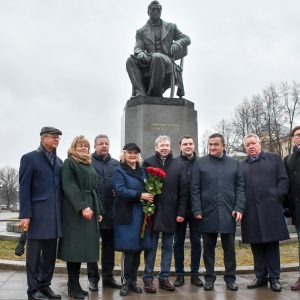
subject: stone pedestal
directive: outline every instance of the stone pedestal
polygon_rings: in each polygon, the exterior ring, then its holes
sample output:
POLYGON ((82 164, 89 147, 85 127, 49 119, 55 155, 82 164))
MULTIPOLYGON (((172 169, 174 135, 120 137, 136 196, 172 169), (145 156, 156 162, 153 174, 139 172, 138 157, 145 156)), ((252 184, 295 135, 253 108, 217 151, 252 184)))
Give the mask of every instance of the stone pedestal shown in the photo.
POLYGON ((154 142, 157 136, 162 135, 168 135, 171 139, 171 148, 174 156, 178 156, 180 154, 179 145, 179 140, 182 135, 190 135, 194 137, 196 154, 198 149, 197 113, 194 109, 194 103, 184 98, 174 98, 152 97, 144 96, 133 98, 127 101, 122 118, 122 147, 129 142, 135 142, 141 149, 143 158, 146 158, 154 154, 155 148, 154 142))

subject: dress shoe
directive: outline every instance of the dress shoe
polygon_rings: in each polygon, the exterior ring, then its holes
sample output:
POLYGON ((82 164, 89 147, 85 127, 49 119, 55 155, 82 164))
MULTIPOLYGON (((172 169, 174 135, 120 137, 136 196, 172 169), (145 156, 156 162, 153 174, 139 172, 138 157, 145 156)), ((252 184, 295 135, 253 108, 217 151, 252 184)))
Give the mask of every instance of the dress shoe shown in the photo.
POLYGON ((89 290, 95 292, 93 291, 98 291, 98 284, 95 282, 90 282, 89 286, 89 290))
POLYGON ((227 289, 232 291, 236 291, 238 290, 238 286, 235 281, 229 281, 227 282, 226 283, 226 287, 227 289))
POLYGON ((270 288, 275 292, 280 292, 282 288, 281 289, 281 285, 278 279, 270 279, 270 288))
POLYGON ((268 282, 268 280, 266 279, 262 279, 256 278, 254 281, 247 285, 248 290, 249 289, 253 289, 265 286, 267 286, 268 282))
POLYGON ((192 275, 191 278, 191 284, 201 287, 203 286, 203 283, 199 276, 200 275, 192 275))
POLYGON ((49 287, 46 287, 42 289, 41 288, 41 292, 45 295, 50 299, 61 299, 61 295, 54 293, 52 289, 48 286, 49 287))
POLYGON ((184 276, 182 275, 177 275, 177 276, 174 282, 173 281, 173 285, 176 287, 179 287, 183 285, 184 285, 184 276))
POLYGON ((154 285, 153 284, 152 279, 144 278, 143 277, 144 287, 144 291, 147 293, 156 293, 156 289, 154 285))
POLYGON ((215 289, 214 288, 214 282, 210 281, 205 281, 204 286, 204 290, 208 290, 207 291, 215 289))
POLYGON ((160 279, 159 282, 159 288, 163 289, 167 291, 173 291, 175 290, 175 286, 170 283, 168 279, 168 278, 164 279, 160 279))
POLYGON ((129 290, 135 293, 142 293, 142 289, 138 286, 137 287, 137 283, 138 282, 134 281, 130 283, 129 286, 129 290))
POLYGON ((68 295, 76 299, 84 299, 85 297, 85 295, 80 291, 82 290, 72 290, 68 289, 68 295))
POLYGON ((82 294, 85 296, 89 295, 88 294, 88 292, 82 289, 80 285, 79 285, 81 293, 82 294))
POLYGON ((30 295, 28 295, 28 300, 49 300, 49 297, 44 294, 40 291, 36 291, 36 292, 30 295))
POLYGON ((295 291, 300 290, 300 277, 299 277, 295 284, 291 286, 291 290, 295 291))
POLYGON ((119 293, 121 297, 122 296, 125 296, 129 295, 129 282, 125 282, 125 284, 123 284, 121 288, 119 293))
POLYGON ((114 278, 115 277, 105 277, 107 278, 103 278, 102 281, 103 287, 107 287, 116 289, 120 289, 122 288, 122 284, 118 283, 114 278))

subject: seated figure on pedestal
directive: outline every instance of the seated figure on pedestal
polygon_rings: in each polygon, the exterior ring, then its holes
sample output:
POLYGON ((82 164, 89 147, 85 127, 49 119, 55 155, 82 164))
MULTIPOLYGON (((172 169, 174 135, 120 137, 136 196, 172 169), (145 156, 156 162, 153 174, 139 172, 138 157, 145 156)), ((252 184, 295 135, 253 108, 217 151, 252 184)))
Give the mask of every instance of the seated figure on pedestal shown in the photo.
POLYGON ((162 97, 164 91, 171 86, 172 79, 178 88, 177 95, 181 97, 184 95, 184 91, 182 77, 182 68, 173 61, 184 57, 187 53, 187 46, 191 43, 190 38, 178 30, 176 25, 172 23, 168 23, 160 19, 162 7, 158 1, 152 1, 148 7, 149 20, 143 27, 137 30, 136 35, 136 43, 134 49, 134 54, 129 57, 126 63, 126 68, 133 87, 133 96, 148 96, 162 97))

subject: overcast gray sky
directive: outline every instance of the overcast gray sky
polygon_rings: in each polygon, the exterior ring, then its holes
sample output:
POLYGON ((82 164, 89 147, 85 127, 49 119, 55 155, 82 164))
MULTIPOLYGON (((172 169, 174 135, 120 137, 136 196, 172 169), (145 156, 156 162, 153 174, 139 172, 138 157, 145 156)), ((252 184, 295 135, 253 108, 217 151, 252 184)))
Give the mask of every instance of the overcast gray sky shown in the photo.
MULTIPOLYGON (((0 0, 0 7, 0 133, 1 137, 0 166, 9 165, 18 168, 21 155, 37 148, 39 141, 39 132, 42 126, 54 126, 64 131, 58 151, 59 156, 64 159, 68 148, 75 135, 84 134, 92 142, 95 135, 106 132, 110 137, 112 155, 118 156, 121 145, 121 118, 126 101, 130 98, 131 86, 125 68, 125 61, 133 49, 135 41, 135 31, 146 23, 149 0, 88 1, 78 0, 0 0)), ((204 130, 212 127, 223 118, 229 118, 235 107, 245 99, 259 93, 272 82, 299 80, 300 68, 300 20, 299 16, 300 0, 161 0, 163 20, 176 23, 179 29, 193 40, 184 67, 184 81, 187 99, 195 103, 195 108, 198 112, 199 137, 204 130)))

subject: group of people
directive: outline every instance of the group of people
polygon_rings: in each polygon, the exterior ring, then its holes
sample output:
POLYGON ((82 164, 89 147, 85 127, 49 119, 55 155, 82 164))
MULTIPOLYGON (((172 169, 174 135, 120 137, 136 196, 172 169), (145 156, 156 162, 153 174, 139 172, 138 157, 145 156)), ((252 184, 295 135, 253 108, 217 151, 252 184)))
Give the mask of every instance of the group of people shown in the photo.
MULTIPOLYGON (((171 291, 185 283, 184 248, 187 225, 190 231, 191 256, 190 275, 191 284, 213 291, 216 275, 214 269, 217 238, 220 233, 224 257, 224 279, 227 289, 234 291, 238 290, 236 278, 235 232, 237 222, 241 222, 242 241, 251 245, 254 262, 255 280, 246 287, 253 289, 269 284, 273 291, 281 291, 279 241, 289 239, 284 212, 290 215, 300 236, 300 212, 298 202, 299 193, 300 125, 292 129, 292 139, 295 145, 293 153, 282 161, 279 155, 262 151, 259 136, 249 133, 244 139, 244 146, 248 156, 242 163, 226 154, 224 137, 217 132, 208 138, 208 155, 196 158, 194 138, 188 135, 182 137, 179 142, 181 153, 175 159, 172 154, 170 137, 163 135, 155 139, 155 154, 142 162, 140 147, 132 142, 124 146, 119 161, 109 155, 109 137, 103 134, 96 136, 94 143, 95 152, 91 154, 89 141, 83 135, 75 137, 68 151, 68 158, 63 162, 57 157, 56 152, 62 132, 54 127, 42 127, 40 134, 40 145, 38 149, 22 156, 19 175, 20 220, 23 227, 28 227, 26 253, 26 266, 29 300, 61 299, 61 295, 55 293, 50 287, 56 258, 66 261, 68 273, 68 294, 75 299, 83 299, 89 294, 81 287, 79 282, 81 263, 87 263, 89 291, 98 291, 99 274, 98 263, 100 250, 99 239, 101 235, 102 286, 120 289, 120 295, 125 296, 132 292, 141 294, 142 288, 137 285, 137 275, 140 264, 140 255, 144 252, 143 290, 148 293, 156 293, 153 274, 159 238, 161 239, 161 259, 158 277, 159 288, 171 291), (145 189, 147 167, 161 168, 165 173, 161 193, 154 195, 145 189), (142 201, 155 204, 154 214, 149 220, 142 236, 141 229, 144 218, 142 201), (122 251, 122 283, 117 282, 114 277, 115 251, 122 251), (201 251, 201 235, 203 240, 204 283, 199 276, 201 251), (174 251, 176 278, 173 284, 168 280, 174 251)), ((300 290, 300 277, 291 289, 300 290)))

